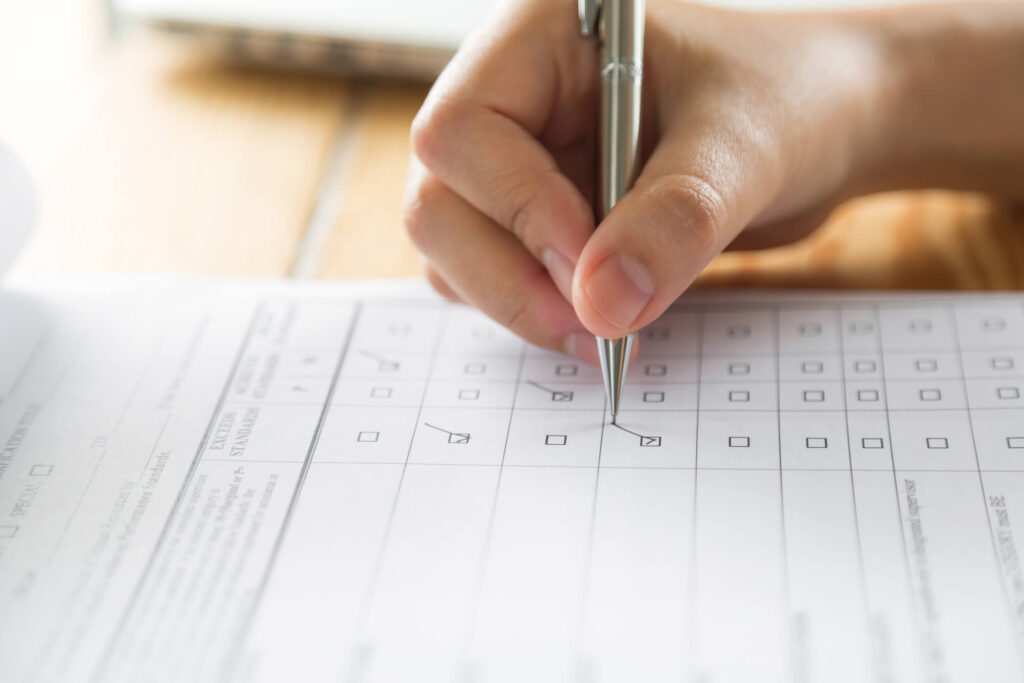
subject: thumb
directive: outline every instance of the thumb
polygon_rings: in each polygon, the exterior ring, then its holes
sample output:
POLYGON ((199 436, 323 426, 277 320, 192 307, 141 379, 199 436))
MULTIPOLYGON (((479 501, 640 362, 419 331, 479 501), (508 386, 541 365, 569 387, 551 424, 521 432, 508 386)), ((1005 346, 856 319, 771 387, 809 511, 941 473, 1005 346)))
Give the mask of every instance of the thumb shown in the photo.
POLYGON ((573 304, 580 321, 595 335, 616 339, 655 320, 681 295, 714 256, 721 252, 757 212, 753 208, 764 204, 758 191, 750 191, 750 167, 730 160, 729 152, 707 153, 713 137, 691 135, 659 147, 649 161, 632 189, 619 201, 589 239, 578 259, 573 282, 573 304), (700 160, 713 159, 713 169, 700 160))

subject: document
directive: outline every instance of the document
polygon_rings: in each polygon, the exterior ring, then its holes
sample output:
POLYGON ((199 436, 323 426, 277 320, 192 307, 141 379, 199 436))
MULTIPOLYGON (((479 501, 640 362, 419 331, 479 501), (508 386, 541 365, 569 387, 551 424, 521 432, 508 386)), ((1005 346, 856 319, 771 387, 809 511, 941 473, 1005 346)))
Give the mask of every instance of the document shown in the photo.
POLYGON ((0 672, 3 681, 454 682, 805 682, 1018 682, 1024 679, 1024 577, 1018 539, 1024 525, 1024 295, 692 294, 640 333, 617 425, 609 423, 599 372, 568 357, 531 347, 473 310, 440 301, 418 284, 311 284, 103 279, 64 283, 15 282, 0 293, 0 672))

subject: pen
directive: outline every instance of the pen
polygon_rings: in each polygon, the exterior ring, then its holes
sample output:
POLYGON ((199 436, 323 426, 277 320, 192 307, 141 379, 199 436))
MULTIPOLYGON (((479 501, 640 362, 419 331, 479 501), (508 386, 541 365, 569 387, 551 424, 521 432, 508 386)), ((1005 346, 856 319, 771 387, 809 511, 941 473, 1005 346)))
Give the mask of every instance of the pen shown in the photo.
MULTIPOLYGON (((599 125, 599 173, 597 191, 596 220, 600 222, 629 189, 637 174, 644 30, 645 0, 577 0, 582 34, 587 37, 596 35, 599 49, 599 70, 601 82, 599 125)), ((612 423, 616 422, 622 388, 636 334, 630 334, 620 339, 596 338, 612 423)))

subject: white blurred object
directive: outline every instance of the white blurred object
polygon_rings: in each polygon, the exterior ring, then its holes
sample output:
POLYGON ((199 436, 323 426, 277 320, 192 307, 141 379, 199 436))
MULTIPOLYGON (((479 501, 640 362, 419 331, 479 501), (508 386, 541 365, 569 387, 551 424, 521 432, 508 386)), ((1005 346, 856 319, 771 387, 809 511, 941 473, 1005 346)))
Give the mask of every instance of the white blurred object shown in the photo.
MULTIPOLYGON (((267 0, 114 0, 116 8, 126 15, 175 31, 194 34, 230 51, 236 57, 275 64, 309 66, 354 72, 431 79, 442 69, 468 32, 483 22, 498 0, 267 0)), ((904 4, 911 0, 706 0, 704 4, 759 10, 817 10, 904 4)), ((553 0, 575 5, 573 0, 553 0)))
POLYGON ((36 205, 34 188, 26 169, 12 150, 0 143, 0 280, 6 274, 28 237, 34 224, 36 215, 36 205))

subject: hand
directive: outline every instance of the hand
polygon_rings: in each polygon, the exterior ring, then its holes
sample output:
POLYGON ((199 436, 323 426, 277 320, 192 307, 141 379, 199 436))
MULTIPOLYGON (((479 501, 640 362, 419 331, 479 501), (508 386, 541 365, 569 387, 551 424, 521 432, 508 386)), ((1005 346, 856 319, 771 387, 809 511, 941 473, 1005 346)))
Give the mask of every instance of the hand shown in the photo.
POLYGON ((531 342, 594 361, 593 334, 614 339, 655 320, 692 282, 707 263, 724 248, 764 248, 798 239, 816 228, 839 201, 868 189, 894 141, 898 87, 877 25, 885 13, 774 15, 724 11, 663 0, 649 0, 644 65, 643 167, 634 187, 595 230, 592 208, 598 82, 596 44, 579 36, 576 3, 566 0, 532 0, 507 7, 497 20, 470 39, 441 76, 414 123, 406 222, 411 238, 427 258, 430 282, 447 297, 469 302, 531 342))

